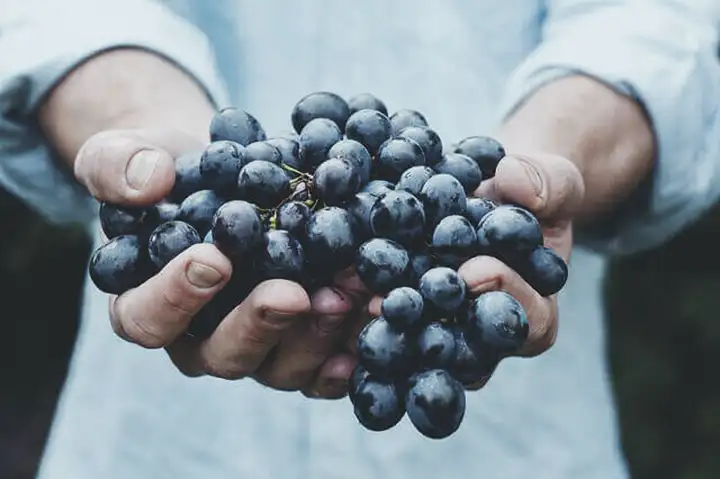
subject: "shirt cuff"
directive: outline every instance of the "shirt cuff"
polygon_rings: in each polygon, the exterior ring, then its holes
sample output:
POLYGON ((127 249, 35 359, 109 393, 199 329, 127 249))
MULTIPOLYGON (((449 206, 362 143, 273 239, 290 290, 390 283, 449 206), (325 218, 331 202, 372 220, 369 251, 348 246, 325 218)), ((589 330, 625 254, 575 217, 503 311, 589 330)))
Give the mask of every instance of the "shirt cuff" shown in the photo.
POLYGON ((658 144, 658 156, 647 197, 639 198, 637 194, 630 204, 623 206, 624 211, 608 224, 603 231, 577 236, 588 247, 608 253, 625 254, 657 246, 679 232, 709 208, 720 196, 720 69, 712 43, 701 35, 693 36, 683 35, 679 19, 673 19, 669 12, 646 12, 640 23, 625 9, 618 8, 598 14, 567 28, 561 35, 551 36, 538 47, 514 73, 509 83, 502 109, 503 118, 509 116, 538 88, 560 78, 577 74, 597 79, 621 94, 633 98, 643 106, 649 115, 658 144), (613 32, 608 31, 608 25, 613 25, 613 32))

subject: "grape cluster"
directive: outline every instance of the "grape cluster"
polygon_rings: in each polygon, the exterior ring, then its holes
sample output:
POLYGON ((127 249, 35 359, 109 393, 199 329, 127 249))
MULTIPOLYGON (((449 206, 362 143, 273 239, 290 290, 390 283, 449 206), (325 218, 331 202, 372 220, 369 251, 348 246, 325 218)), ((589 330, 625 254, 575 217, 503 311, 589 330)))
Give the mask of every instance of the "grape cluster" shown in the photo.
POLYGON ((406 413, 418 431, 429 438, 444 438, 457 431, 465 412, 465 386, 484 381, 502 358, 519 350, 528 333, 528 322, 520 303, 506 292, 493 291, 471 298, 456 270, 463 262, 478 254, 494 256, 509 265, 543 296, 555 295, 564 285, 569 274, 564 260, 544 245, 539 221, 526 209, 471 196, 483 180, 493 177, 506 152, 494 138, 476 136, 467 138, 447 149, 420 111, 402 109, 389 116, 385 103, 368 93, 346 100, 328 91, 309 94, 296 104, 290 117, 294 132, 268 139, 258 119, 238 108, 226 108, 217 113, 209 125, 211 141, 204 151, 192 152, 176 159, 176 177, 172 193, 162 202, 143 209, 102 203, 99 222, 109 241, 94 252, 89 266, 91 279, 102 292, 120 294, 143 283, 184 250, 200 242, 212 243, 238 266, 228 285, 208 303, 192 322, 187 334, 207 338, 222 320, 260 281, 283 278, 301 284, 309 293, 330 283, 337 272, 352 266, 370 292, 383 296, 381 316, 368 323, 357 339, 358 364, 348 387, 357 420, 369 430, 380 431, 394 427, 406 413))

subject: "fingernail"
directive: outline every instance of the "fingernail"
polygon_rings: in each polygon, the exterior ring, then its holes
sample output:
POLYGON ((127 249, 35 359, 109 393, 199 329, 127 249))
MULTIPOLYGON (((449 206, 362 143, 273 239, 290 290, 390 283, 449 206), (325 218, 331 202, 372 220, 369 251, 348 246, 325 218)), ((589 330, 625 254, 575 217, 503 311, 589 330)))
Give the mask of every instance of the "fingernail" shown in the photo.
POLYGON ((327 333, 331 333, 337 331, 341 327, 343 323, 344 315, 328 315, 326 316, 322 316, 317 319, 317 327, 323 332, 327 333))
POLYGON ((160 156, 160 152, 155 150, 141 150, 131 158, 126 170, 126 179, 129 186, 136 190, 141 190, 146 184, 152 175, 158 163, 160 156))
POLYGON ((186 271, 187 278, 190 283, 199 288, 206 289, 211 288, 219 284, 223 278, 222 274, 213 268, 205 265, 194 262, 191 262, 186 271))

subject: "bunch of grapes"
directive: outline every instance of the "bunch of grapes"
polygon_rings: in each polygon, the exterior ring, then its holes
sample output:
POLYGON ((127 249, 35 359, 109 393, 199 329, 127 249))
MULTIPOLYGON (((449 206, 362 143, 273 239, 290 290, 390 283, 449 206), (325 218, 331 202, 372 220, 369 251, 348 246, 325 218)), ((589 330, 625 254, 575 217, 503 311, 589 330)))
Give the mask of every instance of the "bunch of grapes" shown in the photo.
POLYGON ((226 108, 217 113, 209 125, 211 142, 204 151, 190 153, 176 159, 176 177, 172 193, 162 202, 143 209, 103 203, 100 209, 101 228, 109 241, 94 252, 89 265, 92 282, 105 293, 120 294, 143 283, 184 250, 200 242, 212 243, 238 266, 228 285, 201 310, 186 333, 201 338, 209 336, 223 319, 261 281, 285 278, 300 284, 310 293, 331 282, 337 273, 352 266, 370 293, 383 296, 381 316, 369 322, 357 339, 358 364, 348 387, 357 420, 369 430, 380 431, 394 427, 406 413, 420 434, 439 440, 456 432, 465 414, 465 387, 485 380, 503 357, 517 352, 528 335, 528 321, 520 303, 506 292, 492 291, 471 299, 456 269, 475 254, 494 256, 509 265, 543 296, 555 295, 566 283, 568 272, 565 262, 552 250, 543 246, 543 235, 537 219, 525 209, 471 196, 483 180, 492 178, 506 151, 495 139, 479 136, 467 137, 448 150, 420 112, 403 108, 390 116, 384 103, 369 93, 346 100, 330 92, 308 94, 296 104, 290 116, 294 132, 268 139, 258 119, 238 108, 226 108))

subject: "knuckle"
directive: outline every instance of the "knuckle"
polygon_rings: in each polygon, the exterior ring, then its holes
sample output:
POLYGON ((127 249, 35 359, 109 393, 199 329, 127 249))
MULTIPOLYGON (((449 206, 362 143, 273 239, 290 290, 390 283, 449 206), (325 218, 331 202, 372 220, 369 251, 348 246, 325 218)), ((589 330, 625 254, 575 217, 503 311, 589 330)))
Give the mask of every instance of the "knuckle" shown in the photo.
POLYGON ((130 341, 148 349, 156 349, 164 347, 167 343, 167 339, 163 332, 161 327, 153 322, 133 316, 121 319, 121 329, 130 341))
POLYGON ((194 293, 191 288, 187 288, 180 286, 172 287, 163 288, 161 295, 163 305, 168 309, 184 317, 190 317, 195 315, 199 308, 199 298, 194 293))
POLYGON ((240 363, 230 361, 215 359, 206 360, 205 369, 206 373, 214 377, 225 380, 236 380, 243 379, 248 376, 250 372, 247 367, 240 363))

